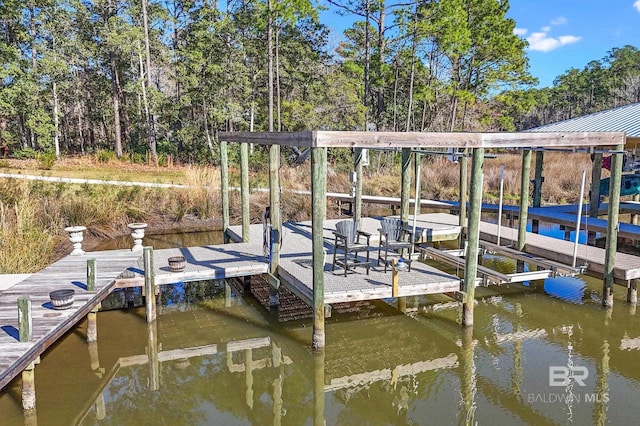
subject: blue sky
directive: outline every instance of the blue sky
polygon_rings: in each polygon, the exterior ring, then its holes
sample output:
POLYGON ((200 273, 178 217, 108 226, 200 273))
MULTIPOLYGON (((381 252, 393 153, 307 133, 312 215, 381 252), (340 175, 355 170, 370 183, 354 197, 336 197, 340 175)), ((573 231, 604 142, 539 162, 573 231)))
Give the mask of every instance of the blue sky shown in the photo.
MULTIPOLYGON (((530 73, 539 79, 539 87, 552 86, 554 79, 571 68, 583 69, 590 61, 603 59, 612 48, 632 45, 640 48, 640 0, 510 0, 510 9, 507 15, 515 20, 517 34, 528 40, 530 45, 527 51, 530 63, 530 73)), ((332 45, 336 46, 343 28, 350 26, 351 19, 341 16, 333 9, 321 13, 321 21, 333 30, 332 45)))
POLYGON ((583 69, 591 60, 601 60, 612 48, 632 45, 640 48, 640 0, 510 0, 511 7, 508 15, 515 20, 517 34, 528 40, 530 46, 527 51, 530 62, 530 73, 539 79, 541 87, 551 86, 555 78, 571 68, 583 69))

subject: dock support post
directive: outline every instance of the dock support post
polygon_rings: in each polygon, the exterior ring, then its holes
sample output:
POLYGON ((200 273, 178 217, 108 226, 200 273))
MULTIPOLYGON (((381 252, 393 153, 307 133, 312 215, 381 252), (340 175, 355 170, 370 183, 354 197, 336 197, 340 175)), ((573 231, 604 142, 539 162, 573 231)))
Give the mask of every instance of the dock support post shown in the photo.
POLYGON ((473 326, 473 318, 475 295, 475 280, 477 272, 479 244, 479 229, 482 195, 482 177, 484 157, 484 148, 474 148, 472 161, 470 195, 470 203, 467 238, 468 242, 465 260, 465 266, 463 286, 463 290, 464 298, 463 302, 462 323, 465 327, 473 326))
POLYGON ((400 218, 404 225, 408 223, 410 199, 411 175, 411 148, 402 148, 401 177, 401 207, 400 218))
MULTIPOLYGON (((32 338, 32 303, 29 296, 20 296, 17 301, 18 307, 19 339, 20 342, 29 342, 32 338)), ((22 386, 21 397, 23 410, 27 413, 34 413, 36 406, 35 379, 35 367, 33 362, 22 373, 22 386)))
POLYGON ((250 348, 244 350, 245 360, 244 358, 245 376, 245 401, 249 409, 253 409, 254 402, 253 399, 254 394, 253 385, 253 358, 252 349, 250 348))
MULTIPOLYGON (((281 235, 280 187, 279 177, 280 159, 280 146, 275 144, 270 146, 269 151, 269 166, 270 210, 270 218, 273 235, 273 240, 271 248, 271 261, 269 267, 269 272, 276 277, 279 276, 277 272, 279 263, 281 235)), ((277 289, 271 287, 269 297, 269 304, 271 308, 279 305, 279 294, 277 289)))
MULTIPOLYGON (((617 248, 617 241, 619 226, 619 207, 620 197, 623 154, 612 154, 609 195, 606 246, 605 249, 605 260, 603 282, 603 293, 602 300, 603 306, 609 307, 613 307, 613 291, 614 277, 615 259, 617 248)), ((617 151, 622 152, 624 149, 624 143, 616 147, 617 151)))
POLYGON ((156 320, 156 306, 155 283, 154 271, 153 248, 149 246, 143 248, 144 276, 145 299, 146 315, 147 322, 152 322, 156 320))
POLYGON ((91 292, 95 291, 96 277, 96 259, 92 258, 87 260, 87 291, 91 292))
MULTIPOLYGON (((459 185, 460 189, 459 200, 459 225, 461 228, 461 237, 465 234, 465 230, 467 226, 466 215, 467 217, 468 188, 468 150, 464 148, 463 154, 459 159, 460 166, 459 177, 459 185)), ((462 248, 464 244, 464 238, 461 238, 459 248, 462 248)))
POLYGON ((326 174, 327 152, 327 148, 312 148, 311 166, 312 172, 312 249, 313 273, 313 309, 314 313, 313 326, 312 346, 314 350, 323 350, 325 346, 324 301, 324 262, 323 239, 323 231, 326 208, 326 174))
POLYGON ((244 142, 240 144, 240 155, 241 177, 241 194, 242 216, 242 238, 243 242, 249 242, 250 216, 250 202, 249 179, 248 162, 249 164, 248 143, 244 142))
POLYGON ((465 419, 464 424, 468 425, 475 424, 474 418, 476 407, 475 397, 476 393, 476 370, 474 358, 473 328, 469 328, 463 331, 462 342, 462 346, 460 352, 460 376, 462 400, 463 419, 465 419))
POLYGON ((589 216, 596 218, 598 217, 599 197, 599 190, 600 184, 603 155, 604 154, 600 153, 593 154, 592 169, 592 179, 591 184, 590 199, 589 216))
POLYGON ((32 337, 32 304, 31 300, 29 296, 20 296, 17 301, 18 307, 19 338, 20 342, 29 342, 32 337))
POLYGON ((543 172, 544 151, 536 151, 535 171, 532 204, 533 208, 537 208, 541 206, 542 195, 542 185, 544 181, 543 172))
POLYGON ((314 387, 313 422, 314 426, 325 426, 326 423, 324 415, 325 401, 324 385, 325 379, 325 355, 324 351, 313 354, 314 360, 314 387))
MULTIPOLYGON (((518 237, 517 248, 519 251, 523 251, 526 243, 526 232, 528 216, 529 196, 530 175, 532 151, 530 150, 524 150, 522 156, 522 169, 520 195, 520 200, 518 220, 518 237)), ((517 261, 517 272, 524 272, 524 263, 521 261, 517 261)))
POLYGON ((637 304, 637 289, 638 279, 634 279, 630 281, 628 288, 627 298, 627 302, 634 305, 637 304))
POLYGON ((148 352, 149 378, 149 390, 156 391, 160 389, 160 370, 159 355, 158 340, 157 321, 148 323, 148 352))
POLYGON ((97 306, 87 316, 87 342, 97 342, 97 306))
POLYGON ((220 158, 221 180, 221 191, 222 213, 222 226, 224 243, 229 243, 229 238, 227 232, 230 224, 229 213, 229 189, 228 166, 228 155, 227 142, 220 140, 220 158))
POLYGON ((363 172, 362 168, 363 148, 354 148, 354 170, 356 174, 355 191, 355 198, 352 210, 353 214, 353 218, 359 228, 356 229, 360 229, 361 220, 362 216, 362 190, 363 186, 362 179, 363 172))

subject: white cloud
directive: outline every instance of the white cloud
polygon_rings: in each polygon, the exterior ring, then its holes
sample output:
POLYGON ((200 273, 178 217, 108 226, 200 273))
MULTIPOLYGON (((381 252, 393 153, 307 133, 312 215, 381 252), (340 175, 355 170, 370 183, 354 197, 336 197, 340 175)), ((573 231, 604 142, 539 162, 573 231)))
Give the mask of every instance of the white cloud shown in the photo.
POLYGON ((522 36, 526 35, 528 32, 529 31, 525 28, 514 28, 513 32, 515 35, 522 36))
MULTIPOLYGON (((567 19, 564 17, 561 16, 551 20, 551 24, 555 26, 567 24, 567 19)), ((640 0, 637 1, 640 2, 640 0)))
POLYGON ((640 0, 636 0, 634 4, 633 5, 634 8, 640 12, 640 0))
POLYGON ((545 26, 543 27, 542 27, 540 31, 545 32, 543 33, 547 33, 551 31, 551 27, 549 26, 545 26))
POLYGON ((582 38, 578 36, 566 35, 556 38, 549 36, 548 32, 542 31, 533 33, 526 39, 529 43, 529 48, 534 51, 549 52, 562 46, 575 43, 582 38))

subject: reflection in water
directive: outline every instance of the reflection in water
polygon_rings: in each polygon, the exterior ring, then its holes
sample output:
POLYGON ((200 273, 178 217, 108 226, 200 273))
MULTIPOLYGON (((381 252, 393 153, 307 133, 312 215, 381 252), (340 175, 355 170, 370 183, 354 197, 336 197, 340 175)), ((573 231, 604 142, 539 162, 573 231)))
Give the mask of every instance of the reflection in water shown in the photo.
MULTIPOLYGON (((168 424, 338 425, 371 424, 399 425, 414 424, 636 424, 640 411, 635 397, 640 390, 640 371, 636 367, 640 346, 640 321, 632 309, 602 309, 599 302, 583 296, 600 290, 602 281, 585 276, 581 282, 581 295, 561 298, 544 282, 532 282, 530 288, 515 284, 478 289, 473 330, 460 327, 460 305, 445 296, 412 297, 406 301, 405 316, 394 308, 396 301, 360 303, 338 311, 326 321, 326 350, 318 354, 312 353, 310 319, 280 323, 248 294, 237 290, 231 282, 220 281, 165 286, 162 290, 162 311, 155 323, 146 323, 143 309, 116 310, 98 313, 98 341, 87 344, 85 323, 45 354, 36 369, 37 419, 23 417, 15 383, 0 395, 0 424, 103 424, 107 425, 168 424), (550 385, 549 370, 551 366, 585 368, 584 386, 574 378, 558 387, 550 385)), ((624 305, 625 291, 616 291, 616 306, 624 305)))
POLYGON ((548 295, 559 298, 566 301, 574 303, 583 303, 584 295, 587 287, 585 281, 577 277, 564 276, 562 277, 548 278, 544 280, 544 290, 548 295))

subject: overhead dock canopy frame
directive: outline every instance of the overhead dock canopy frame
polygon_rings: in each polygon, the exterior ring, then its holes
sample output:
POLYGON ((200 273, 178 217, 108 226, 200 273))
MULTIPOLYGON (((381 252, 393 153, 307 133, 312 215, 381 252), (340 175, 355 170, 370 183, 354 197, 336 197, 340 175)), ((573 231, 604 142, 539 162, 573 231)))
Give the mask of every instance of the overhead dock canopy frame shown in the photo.
POLYGON ((306 131, 304 132, 223 132, 218 133, 219 139, 229 142, 245 142, 257 144, 320 148, 318 147, 335 148, 339 147, 358 148, 484 148, 488 149, 503 148, 583 147, 582 148, 625 145, 626 136, 624 132, 546 132, 494 133, 394 132, 306 131))
MULTIPOLYGON (((303 132, 219 132, 223 195, 223 230, 228 229, 228 196, 224 190, 227 186, 227 142, 241 143, 241 158, 243 221, 243 235, 248 232, 249 193, 247 144, 271 145, 269 156, 271 231, 274 236, 270 261, 270 271, 277 274, 279 253, 280 217, 280 204, 278 175, 279 163, 279 146, 311 148, 312 247, 313 281, 313 309, 314 313, 312 347, 317 350, 324 348, 324 294, 323 225, 326 209, 327 148, 354 148, 354 167, 360 183, 362 170, 362 149, 402 149, 401 198, 401 220, 408 219, 410 184, 410 168, 412 151, 426 148, 471 150, 471 169, 468 213, 460 214, 461 223, 467 222, 467 259, 460 294, 462 298, 462 326, 473 326, 474 291, 479 245, 479 228, 482 193, 482 171, 485 149, 519 149, 523 151, 519 224, 517 249, 523 251, 525 246, 526 214, 529 197, 521 195, 528 193, 531 153, 535 150, 571 148, 575 151, 593 152, 612 149, 610 192, 605 267, 603 282, 603 306, 613 306, 613 270, 615 259, 623 150, 627 141, 626 132, 535 132, 499 133, 459 132, 455 133, 435 132, 374 132, 340 131, 307 131, 303 132)), ((467 204, 461 195, 467 193, 467 165, 465 157, 460 166, 461 207, 467 204)), ((356 223, 360 218, 361 186, 355 190, 356 223)), ((628 300, 636 297, 636 281, 628 300)))

